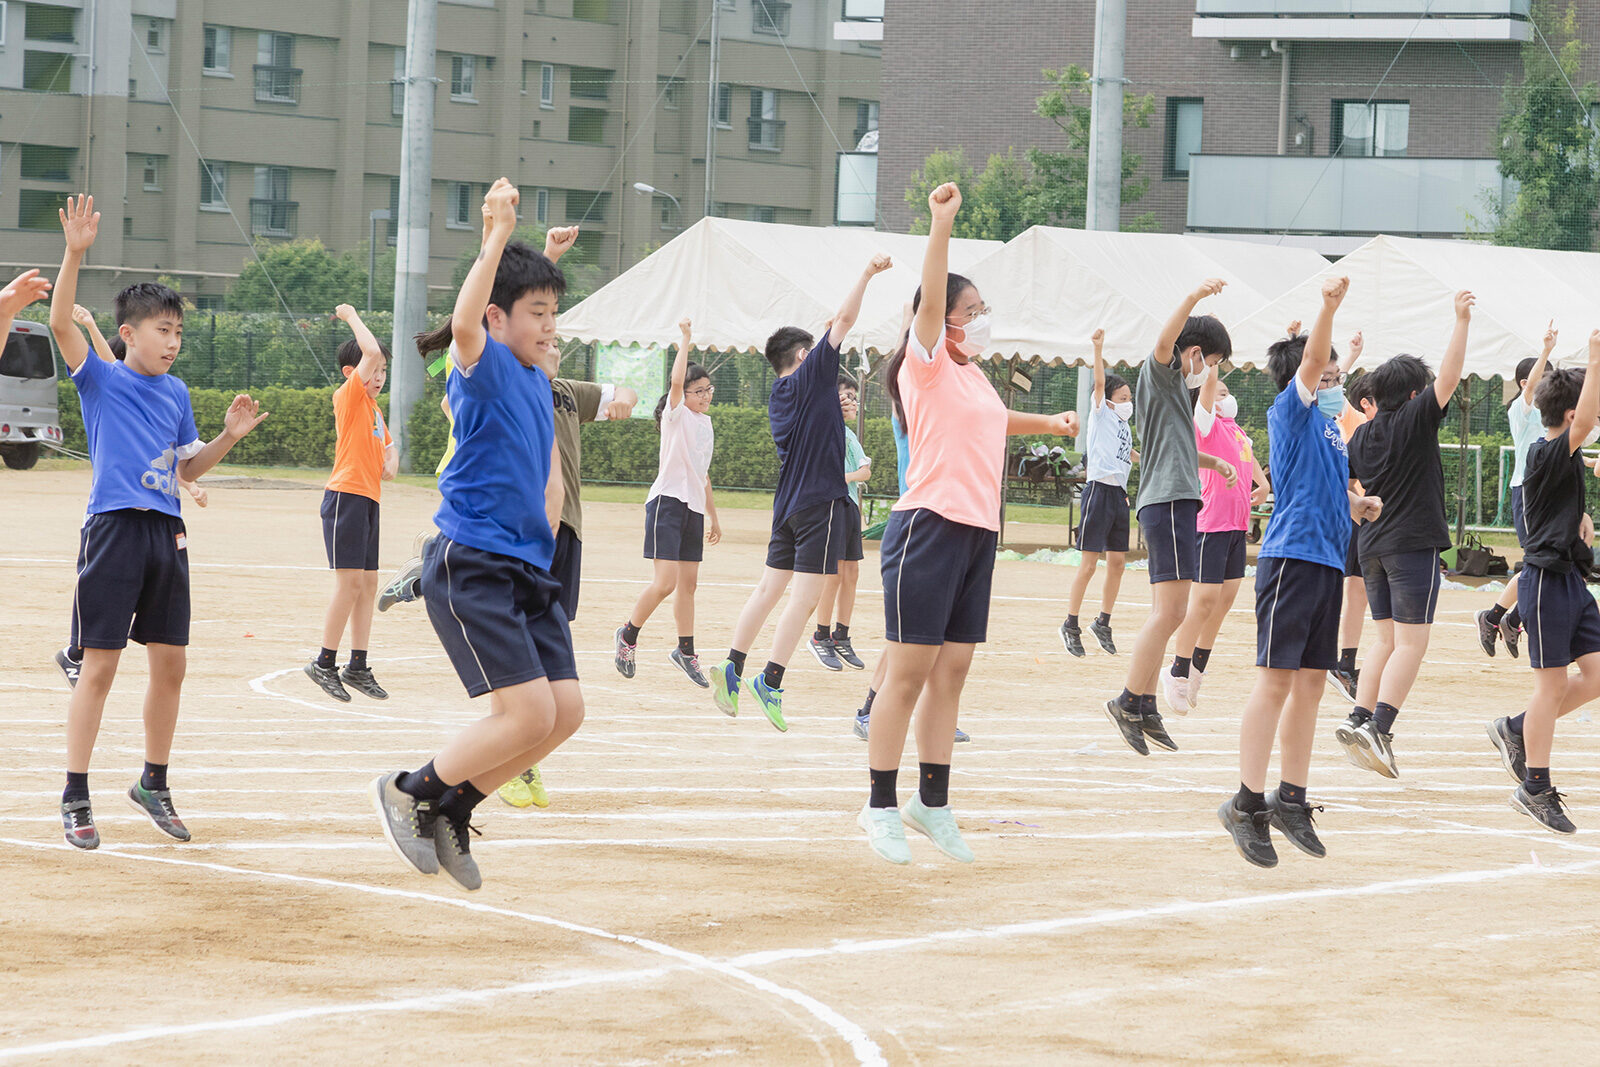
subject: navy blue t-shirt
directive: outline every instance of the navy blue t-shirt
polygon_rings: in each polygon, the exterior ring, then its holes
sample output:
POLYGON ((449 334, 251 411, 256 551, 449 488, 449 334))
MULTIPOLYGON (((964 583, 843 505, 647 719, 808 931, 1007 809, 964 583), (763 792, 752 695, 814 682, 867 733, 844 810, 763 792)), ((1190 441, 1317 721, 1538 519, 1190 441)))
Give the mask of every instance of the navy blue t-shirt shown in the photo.
POLYGON ((780 527, 794 512, 846 496, 844 422, 838 396, 838 381, 841 359, 839 350, 831 344, 826 331, 797 369, 774 382, 769 399, 769 424, 781 465, 773 507, 773 529, 780 527))

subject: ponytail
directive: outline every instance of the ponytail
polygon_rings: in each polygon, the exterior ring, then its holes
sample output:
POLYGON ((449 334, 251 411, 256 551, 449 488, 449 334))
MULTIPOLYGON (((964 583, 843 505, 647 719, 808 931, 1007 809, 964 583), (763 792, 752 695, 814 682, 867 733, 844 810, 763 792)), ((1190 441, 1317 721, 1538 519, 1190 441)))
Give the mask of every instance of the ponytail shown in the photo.
POLYGON ((454 340, 450 317, 446 317, 442 325, 436 329, 415 335, 414 340, 420 356, 425 359, 433 352, 447 351, 454 340))

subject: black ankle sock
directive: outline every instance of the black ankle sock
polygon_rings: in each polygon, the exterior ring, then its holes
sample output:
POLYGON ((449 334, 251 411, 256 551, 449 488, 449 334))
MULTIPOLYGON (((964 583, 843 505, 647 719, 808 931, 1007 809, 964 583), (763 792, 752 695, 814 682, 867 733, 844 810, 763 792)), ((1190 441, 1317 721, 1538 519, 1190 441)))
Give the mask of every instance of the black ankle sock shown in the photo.
POLYGON ((1066 627, 1071 630, 1080 630, 1079 618, 1076 614, 1066 616, 1066 627))
POLYGON ((1125 688, 1116 700, 1116 702, 1124 711, 1135 712, 1140 709, 1140 697, 1132 693, 1129 689, 1125 688))
POLYGON ((1191 659, 1192 671, 1203 673, 1208 664, 1212 649, 1206 648, 1202 648, 1196 647, 1193 651, 1191 659))
POLYGON ((1238 810, 1248 813, 1253 813, 1266 810, 1265 797, 1263 793, 1251 790, 1241 782, 1239 790, 1234 799, 1234 805, 1238 810))
POLYGON ((74 662, 81 663, 84 653, 82 646, 74 645, 69 645, 66 651, 67 658, 74 662))
POLYGON ((831 640, 831 635, 830 626, 823 624, 817 624, 812 640, 822 641, 831 640))
POLYGON ((948 793, 950 764, 919 763, 919 795, 924 807, 944 807, 948 805, 948 793))
POLYGON ((1109 612, 1102 611, 1097 617, 1096 622, 1102 626, 1109 626, 1111 621, 1111 616, 1109 612))
POLYGON ((431 760, 418 770, 404 773, 396 782, 397 787, 417 800, 436 800, 444 794, 447 788, 434 769, 434 764, 431 760))
POLYGON ((440 816, 457 823, 469 821, 472 811, 486 796, 468 781, 449 788, 437 805, 437 811, 440 816))
POLYGON ((695 655, 694 644, 694 639, 692 635, 690 636, 678 636, 678 651, 685 657, 691 657, 695 655))
POLYGON ((832 638, 836 641, 844 640, 848 642, 849 636, 849 629, 848 625, 835 623, 832 632, 832 638))
POLYGON ((1507 614, 1507 621, 1514 630, 1521 630, 1522 626, 1522 617, 1520 613, 1520 605, 1514 605, 1507 614))
POLYGON ((1488 610, 1488 622, 1492 625, 1498 625, 1508 612, 1506 608, 1497 603, 1488 610))
POLYGON ((898 769, 884 770, 869 769, 871 792, 869 806, 873 808, 897 808, 896 786, 898 769))
POLYGON ((1304 806, 1306 802, 1306 786, 1296 785, 1281 780, 1277 792, 1279 800, 1288 803, 1304 806))
POLYGON ((348 663, 347 668, 353 670, 364 670, 368 669, 367 656, 369 651, 363 650, 352 649, 348 663))
POLYGON ((1373 714, 1373 724, 1380 732, 1393 734, 1393 726, 1399 712, 1398 708, 1380 701, 1376 705, 1373 714))
POLYGON ((731 649, 730 650, 727 657, 733 666, 737 675, 743 677, 745 670, 747 653, 731 649))
POLYGON ((635 645, 638 640, 640 630, 639 627, 633 625, 630 621, 623 626, 621 638, 624 643, 630 645, 635 645))
POLYGON ((763 671, 763 676, 765 683, 769 689, 778 690, 782 688, 782 683, 785 671, 785 667, 769 660, 763 671))
POLYGON ((1521 713, 1508 719, 1508 727, 1511 733, 1520 737, 1523 733, 1525 713, 1521 713))
POLYGON ((149 792, 167 789, 167 774, 168 766, 164 764, 154 764, 146 761, 139 783, 141 788, 149 792))
POLYGON ((316 660, 316 666, 325 669, 331 669, 336 667, 336 649, 331 649, 322 647, 316 660))
POLYGON ((1157 709, 1156 694, 1144 694, 1139 697, 1139 708, 1141 715, 1147 716, 1152 715, 1157 713, 1157 709))
POLYGON ((1190 670, 1191 661, 1190 657, 1175 656, 1171 669, 1174 676, 1179 677, 1188 677, 1190 670))
POLYGON ((87 772, 80 773, 66 772, 66 785, 61 799, 65 803, 89 799, 88 776, 87 772))
POLYGON ((877 694, 875 689, 869 688, 864 704, 861 709, 856 713, 859 715, 866 715, 870 714, 871 708, 877 694))
POLYGON ((1350 719, 1357 724, 1361 722, 1370 721, 1373 717, 1372 710, 1357 706, 1353 708, 1350 719))
POLYGON ((1525 771, 1524 788, 1531 794, 1541 793, 1551 788, 1550 769, 1546 767, 1539 767, 1527 766, 1525 771))
POLYGON ((1355 668, 1358 649, 1353 647, 1341 649, 1339 664, 1339 670, 1346 672, 1352 672, 1355 668))

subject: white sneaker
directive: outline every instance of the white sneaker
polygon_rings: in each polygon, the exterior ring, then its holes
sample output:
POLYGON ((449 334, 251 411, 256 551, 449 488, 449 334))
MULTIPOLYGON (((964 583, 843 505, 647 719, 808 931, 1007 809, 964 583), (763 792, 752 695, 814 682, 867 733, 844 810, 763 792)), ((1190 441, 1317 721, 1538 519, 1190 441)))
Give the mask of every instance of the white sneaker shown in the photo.
POLYGON ((1198 707, 1198 694, 1206 672, 1196 670, 1191 666, 1189 675, 1187 680, 1186 693, 1189 709, 1195 711, 1198 707))
POLYGON ((858 824, 867 834, 869 845, 876 854, 889 862, 901 865, 910 864, 911 854, 904 833, 899 810, 895 808, 872 808, 869 801, 858 815, 858 824))
POLYGON ((923 805, 918 794, 914 796, 901 813, 901 819, 906 825, 928 837, 944 854, 960 862, 971 863, 976 858, 960 834, 955 817, 949 806, 934 808, 923 805))
POLYGON ((1162 692, 1170 709, 1177 714, 1186 715, 1191 707, 1190 698, 1188 693, 1189 679, 1174 676, 1170 662, 1162 671, 1160 676, 1162 692))

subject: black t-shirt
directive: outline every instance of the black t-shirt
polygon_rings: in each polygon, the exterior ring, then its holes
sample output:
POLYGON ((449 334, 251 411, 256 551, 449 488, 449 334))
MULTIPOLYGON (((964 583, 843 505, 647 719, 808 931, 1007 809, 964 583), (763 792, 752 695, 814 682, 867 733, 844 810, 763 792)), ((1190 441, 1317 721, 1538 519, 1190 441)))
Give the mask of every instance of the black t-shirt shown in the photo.
POLYGON ((1358 526, 1358 555, 1361 560, 1407 552, 1448 548, 1451 543, 1445 512, 1444 479, 1437 432, 1448 410, 1439 405, 1432 384, 1396 409, 1381 412, 1356 429, 1348 444, 1351 477, 1359 480, 1368 495, 1380 497, 1383 505, 1379 519, 1358 526))
POLYGON ((1579 535, 1586 506, 1586 484, 1589 473, 1580 453, 1571 450, 1568 431, 1553 439, 1537 439, 1528 447, 1523 486, 1523 502, 1527 536, 1524 542, 1524 560, 1531 565, 1560 574, 1570 573, 1575 563, 1586 571, 1593 560, 1592 552, 1579 535))

